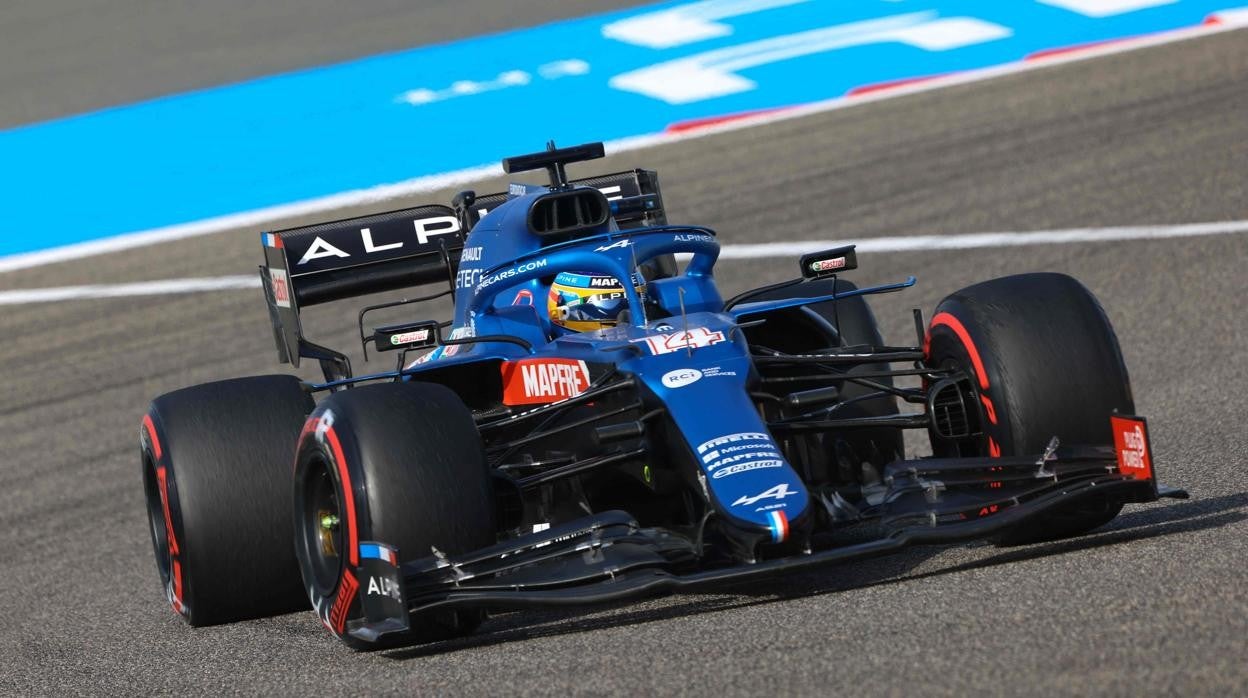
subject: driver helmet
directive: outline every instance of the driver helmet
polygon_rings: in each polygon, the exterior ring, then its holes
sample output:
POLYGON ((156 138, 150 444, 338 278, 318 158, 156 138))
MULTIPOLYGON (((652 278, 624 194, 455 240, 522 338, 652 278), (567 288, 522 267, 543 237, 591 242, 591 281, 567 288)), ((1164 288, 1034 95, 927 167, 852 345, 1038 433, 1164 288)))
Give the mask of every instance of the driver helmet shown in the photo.
MULTIPOLYGON (((557 275, 552 285, 548 298, 548 312, 553 325, 577 332, 592 331, 616 326, 628 305, 624 287, 616 277, 608 275, 564 272, 557 275)), ((644 293, 645 279, 637 272, 632 280, 640 297, 644 293)))

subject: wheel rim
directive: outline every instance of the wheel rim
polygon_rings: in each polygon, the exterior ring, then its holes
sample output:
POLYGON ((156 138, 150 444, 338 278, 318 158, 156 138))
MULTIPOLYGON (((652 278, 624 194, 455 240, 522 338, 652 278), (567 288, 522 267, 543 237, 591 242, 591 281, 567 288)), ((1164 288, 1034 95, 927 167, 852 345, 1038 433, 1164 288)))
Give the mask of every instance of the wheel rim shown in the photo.
POLYGON ((340 576, 343 563, 343 525, 337 483, 325 461, 318 460, 309 464, 303 487, 302 504, 300 508, 300 534, 302 538, 302 546, 311 574, 313 582, 321 593, 327 595, 335 586, 340 576))

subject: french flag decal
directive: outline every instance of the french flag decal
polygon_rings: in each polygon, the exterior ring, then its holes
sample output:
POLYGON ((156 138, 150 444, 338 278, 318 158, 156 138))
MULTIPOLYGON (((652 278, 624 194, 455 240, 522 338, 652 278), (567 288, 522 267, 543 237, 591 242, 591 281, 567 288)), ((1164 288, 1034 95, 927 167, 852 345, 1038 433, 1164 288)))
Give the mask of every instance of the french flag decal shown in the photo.
POLYGON ((266 246, 276 248, 282 248, 283 246, 282 239, 278 236, 272 233, 262 233, 263 243, 266 246))
POLYGON ((767 513, 772 536, 773 543, 780 543, 787 539, 789 532, 789 526, 787 517, 783 510, 774 510, 767 513))
POLYGON ((397 558, 397 554, 395 549, 385 545, 373 543, 361 543, 360 550, 360 558, 369 558, 382 560, 394 566, 398 565, 397 558))

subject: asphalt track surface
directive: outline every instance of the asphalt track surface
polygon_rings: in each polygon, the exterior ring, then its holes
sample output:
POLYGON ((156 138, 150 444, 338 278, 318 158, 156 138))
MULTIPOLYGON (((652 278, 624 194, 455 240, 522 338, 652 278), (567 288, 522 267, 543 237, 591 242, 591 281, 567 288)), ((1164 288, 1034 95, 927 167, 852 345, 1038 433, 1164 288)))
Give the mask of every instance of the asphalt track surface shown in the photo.
MULTIPOLYGON (((930 309, 946 293, 975 281, 1010 273, 1049 269, 1074 274, 1099 295, 1121 338, 1140 412, 1149 416, 1156 462, 1165 482, 1190 488, 1193 500, 1132 507, 1103 530, 1076 540, 1009 549, 980 545, 927 549, 752 585, 725 594, 670 597, 576 613, 559 611, 498 616, 466 640, 375 654, 353 654, 328 637, 310 612, 192 631, 172 614, 158 589, 143 506, 136 445, 139 418, 152 395, 200 381, 278 371, 260 293, 252 291, 7 307, 0 316, 0 362, 10 373, 0 417, 0 565, 0 694, 161 692, 507 694, 738 694, 767 692, 883 694, 1243 694, 1248 688, 1248 492, 1243 412, 1248 356, 1248 238, 1230 237, 862 256, 855 280, 872 283, 919 275, 919 287, 873 303, 888 339, 911 340, 910 307, 930 309)), ((1248 34, 1241 31, 847 109, 614 157, 601 167, 657 167, 674 220, 711 224, 728 243, 1248 219, 1248 34)), ((245 273, 261 260, 254 229, 0 275, 0 289, 245 273)), ((728 291, 790 277, 795 262, 723 262, 718 276, 728 291)), ((352 346, 354 303, 309 312, 308 335, 332 346, 352 346)))

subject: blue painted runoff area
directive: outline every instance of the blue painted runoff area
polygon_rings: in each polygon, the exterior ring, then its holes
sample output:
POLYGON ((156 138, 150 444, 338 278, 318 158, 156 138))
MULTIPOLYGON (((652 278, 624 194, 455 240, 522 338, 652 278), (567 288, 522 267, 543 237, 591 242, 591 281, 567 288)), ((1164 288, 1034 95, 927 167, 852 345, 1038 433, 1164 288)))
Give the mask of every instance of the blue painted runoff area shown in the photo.
POLYGON ((1237 0, 1028 0, 993 2, 962 0, 706 0, 659 4, 293 72, 0 131, 4 215, 0 220, 0 256, 184 223, 497 162, 503 156, 540 150, 548 139, 567 144, 656 133, 683 121, 799 104, 840 96, 858 86, 1008 63, 1041 50, 1193 26, 1237 0))

